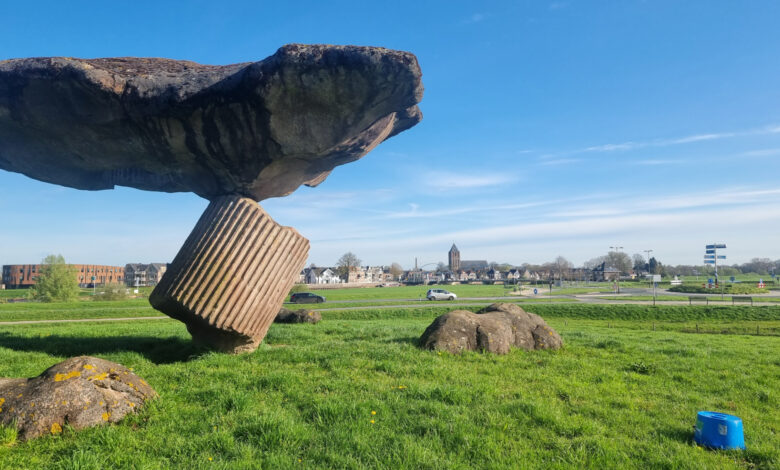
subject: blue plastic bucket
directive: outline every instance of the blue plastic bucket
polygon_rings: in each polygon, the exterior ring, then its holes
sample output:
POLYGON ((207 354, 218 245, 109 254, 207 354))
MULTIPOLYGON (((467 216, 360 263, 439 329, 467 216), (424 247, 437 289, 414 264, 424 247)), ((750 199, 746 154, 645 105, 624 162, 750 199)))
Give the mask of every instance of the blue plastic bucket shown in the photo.
POLYGON ((694 439, 697 444, 708 447, 720 449, 745 449, 742 419, 736 416, 716 412, 706 411, 698 412, 694 435, 694 439))

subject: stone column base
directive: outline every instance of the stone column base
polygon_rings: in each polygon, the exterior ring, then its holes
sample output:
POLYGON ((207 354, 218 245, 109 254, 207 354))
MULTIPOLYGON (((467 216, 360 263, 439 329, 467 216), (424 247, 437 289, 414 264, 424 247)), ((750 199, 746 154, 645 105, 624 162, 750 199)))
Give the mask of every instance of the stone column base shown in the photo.
POLYGON ((250 352, 257 348, 280 309, 286 296, 296 280, 307 259, 309 242, 294 229, 277 224, 254 200, 238 196, 223 196, 211 202, 150 297, 151 306, 167 315, 184 322, 195 340, 218 350, 231 353, 250 352))

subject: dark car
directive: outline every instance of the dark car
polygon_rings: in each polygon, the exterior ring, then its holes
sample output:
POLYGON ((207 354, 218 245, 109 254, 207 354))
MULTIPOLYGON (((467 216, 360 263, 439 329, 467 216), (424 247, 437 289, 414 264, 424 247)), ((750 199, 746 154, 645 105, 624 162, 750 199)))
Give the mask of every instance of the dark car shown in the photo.
POLYGON ((322 296, 315 294, 307 292, 301 292, 299 293, 295 293, 291 295, 290 300, 291 303, 321 303, 325 302, 326 298, 322 296))

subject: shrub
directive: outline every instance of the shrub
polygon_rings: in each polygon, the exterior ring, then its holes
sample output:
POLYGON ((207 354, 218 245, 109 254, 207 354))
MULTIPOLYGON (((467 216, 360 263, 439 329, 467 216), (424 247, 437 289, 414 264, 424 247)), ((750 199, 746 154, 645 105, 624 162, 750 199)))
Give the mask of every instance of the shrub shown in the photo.
POLYGON ((288 298, 292 294, 300 292, 304 292, 308 289, 307 284, 301 283, 297 283, 293 285, 288 294, 288 298))
POLYGON ((107 284, 94 296, 93 300, 106 301, 121 300, 126 300, 129 296, 129 289, 125 285, 121 284, 107 284))
POLYGON ((42 262, 39 275, 36 280, 36 284, 32 287, 29 293, 30 298, 44 302, 63 301, 71 301, 77 299, 80 291, 78 285, 75 268, 66 264, 64 258, 60 255, 49 255, 42 262))

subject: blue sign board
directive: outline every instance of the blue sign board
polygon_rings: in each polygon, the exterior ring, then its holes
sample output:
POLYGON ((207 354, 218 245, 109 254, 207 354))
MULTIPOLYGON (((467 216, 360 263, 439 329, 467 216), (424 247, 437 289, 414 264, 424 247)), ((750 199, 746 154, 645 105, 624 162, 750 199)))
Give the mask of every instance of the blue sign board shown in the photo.
POLYGON ((704 259, 715 259, 716 257, 716 255, 709 254, 711 255, 704 255, 704 259))
POLYGON ((716 261, 714 260, 704 260, 704 263, 707 264, 715 264, 716 261))
POLYGON ((735 280, 735 276, 731 276, 730 279, 731 282, 735 282, 736 278, 735 280))
POLYGON ((715 245, 706 245, 706 249, 714 249, 715 247, 715 245))
POLYGON ((707 249, 706 252, 708 254, 713 254, 717 251, 714 249, 707 249))
POLYGON ((710 245, 706 245, 705 248, 708 249, 715 249, 726 248, 726 245, 724 244, 714 244, 710 245))
POLYGON ((726 259, 726 255, 719 255, 718 254, 717 259, 726 259))
POLYGON ((714 282, 712 278, 709 278, 708 280, 708 284, 713 284, 714 282))
POLYGON ((535 295, 538 294, 538 290, 535 288, 533 291, 533 292, 535 295))

